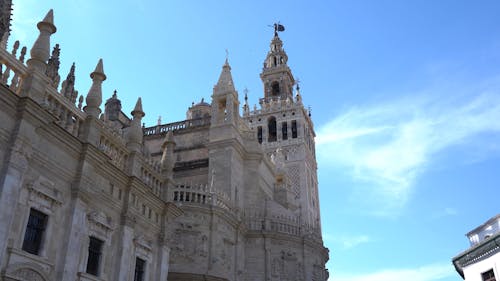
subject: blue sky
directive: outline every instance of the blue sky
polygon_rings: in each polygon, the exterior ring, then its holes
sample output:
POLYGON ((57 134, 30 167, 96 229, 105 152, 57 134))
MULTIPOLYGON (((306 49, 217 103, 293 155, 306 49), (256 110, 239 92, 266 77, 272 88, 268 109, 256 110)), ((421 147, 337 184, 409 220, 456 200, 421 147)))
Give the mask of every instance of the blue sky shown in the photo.
POLYGON ((85 95, 90 86, 89 74, 102 57, 107 78, 103 85, 104 100, 116 89, 125 113, 131 111, 138 96, 142 96, 146 126, 155 125, 160 114, 164 123, 182 120, 191 101, 209 100, 228 48, 233 77, 241 99, 245 86, 249 91, 249 102, 254 105, 263 94, 259 76, 272 35, 271 24, 279 20, 287 29, 281 34, 293 73, 300 79, 304 103, 311 107, 317 135, 321 209, 324 239, 331 252, 329 267, 332 281, 377 281, 408 280, 412 281, 461 280, 451 265, 451 258, 469 246, 464 234, 498 213, 500 142, 500 2, 450 0, 388 1, 239 1, 219 0, 193 1, 128 0, 118 1, 77 0, 58 1, 14 0, 13 39, 30 48, 37 35, 35 24, 53 7, 57 30, 51 41, 61 45, 61 77, 65 77, 73 60, 77 67, 76 88, 85 95))

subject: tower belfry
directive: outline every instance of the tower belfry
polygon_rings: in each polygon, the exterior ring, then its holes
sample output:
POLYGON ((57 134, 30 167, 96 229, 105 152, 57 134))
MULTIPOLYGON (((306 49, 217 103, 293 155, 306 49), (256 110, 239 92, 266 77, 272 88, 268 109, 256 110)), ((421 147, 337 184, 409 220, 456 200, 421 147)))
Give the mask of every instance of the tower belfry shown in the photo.
POLYGON ((285 205, 297 207, 295 213, 307 224, 320 229, 319 201, 318 192, 317 169, 314 139, 315 135, 312 121, 307 110, 304 106, 298 85, 294 97, 294 86, 298 83, 292 74, 291 70, 287 64, 288 56, 283 47, 283 43, 277 31, 284 31, 284 26, 275 23, 275 31, 260 75, 264 88, 264 97, 259 100, 261 108, 250 111, 244 107, 244 118, 257 136, 258 141, 266 153, 274 158, 282 157, 284 174, 286 173, 290 189, 294 195, 288 198, 285 205))
POLYGON ((274 36, 271 42, 269 51, 264 62, 263 70, 260 76, 264 84, 264 90, 265 98, 292 97, 293 95, 293 86, 295 82, 291 71, 287 64, 288 57, 283 47, 283 43, 278 34, 279 29, 275 28, 274 36))

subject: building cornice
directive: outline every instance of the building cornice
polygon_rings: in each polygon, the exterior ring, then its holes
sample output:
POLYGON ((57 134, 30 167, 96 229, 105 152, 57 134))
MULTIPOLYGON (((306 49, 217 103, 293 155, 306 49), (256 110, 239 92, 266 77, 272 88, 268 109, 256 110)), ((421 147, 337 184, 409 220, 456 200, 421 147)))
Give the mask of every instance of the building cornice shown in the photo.
POLYGON ((452 259, 453 263, 458 273, 464 278, 463 268, 477 262, 481 261, 494 255, 500 252, 500 233, 498 233, 493 236, 487 239, 475 246, 461 253, 452 259))

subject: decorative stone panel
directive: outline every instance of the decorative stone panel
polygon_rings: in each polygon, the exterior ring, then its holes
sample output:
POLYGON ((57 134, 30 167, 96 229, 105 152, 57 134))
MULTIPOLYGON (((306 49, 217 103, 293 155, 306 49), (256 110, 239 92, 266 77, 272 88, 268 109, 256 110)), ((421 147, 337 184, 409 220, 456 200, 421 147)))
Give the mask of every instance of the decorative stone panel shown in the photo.
POLYGON ((108 217, 103 213, 99 211, 93 211, 87 214, 87 219, 90 236, 94 236, 108 242, 110 241, 111 234, 114 228, 114 225, 110 217, 108 217))

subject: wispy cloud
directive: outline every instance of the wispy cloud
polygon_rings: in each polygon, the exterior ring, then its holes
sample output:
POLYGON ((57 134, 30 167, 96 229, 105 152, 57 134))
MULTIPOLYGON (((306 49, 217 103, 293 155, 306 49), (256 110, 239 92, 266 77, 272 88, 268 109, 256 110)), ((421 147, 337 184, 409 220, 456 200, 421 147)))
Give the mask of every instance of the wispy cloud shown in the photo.
POLYGON ((458 276, 450 262, 449 263, 433 264, 415 268, 393 269, 382 270, 376 272, 356 274, 358 273, 352 273, 354 274, 338 272, 330 278, 330 280, 337 281, 397 281, 401 280, 410 281, 435 281, 454 276, 458 276))
POLYGON ((344 249, 350 249, 365 243, 371 242, 373 240, 367 235, 358 235, 356 236, 343 236, 336 238, 335 237, 335 241, 340 242, 340 243, 344 249))
MULTIPOLYGON (((472 87, 461 86, 432 89, 397 99, 374 104, 350 108, 323 126, 319 128, 317 140, 319 160, 322 165, 332 164, 343 169, 356 181, 373 187, 361 192, 368 192, 371 202, 378 201, 377 214, 387 215, 405 205, 408 200, 415 182, 420 174, 432 164, 435 156, 449 148, 456 146, 472 146, 479 140, 484 141, 483 135, 488 135, 492 143, 498 142, 500 138, 500 79, 491 79, 472 87)), ((488 150, 495 146, 482 145, 475 148, 481 150, 488 150)), ((464 152, 464 158, 473 157, 464 152)))
POLYGON ((454 208, 448 207, 447 207, 442 210, 437 212, 432 216, 434 219, 438 219, 446 217, 454 216, 458 215, 458 210, 454 208))
POLYGON ((337 245, 341 247, 346 250, 353 248, 361 244, 362 244, 374 241, 373 240, 370 236, 366 235, 354 235, 338 234, 334 235, 330 233, 324 231, 322 236, 326 243, 328 244, 332 244, 337 245))

